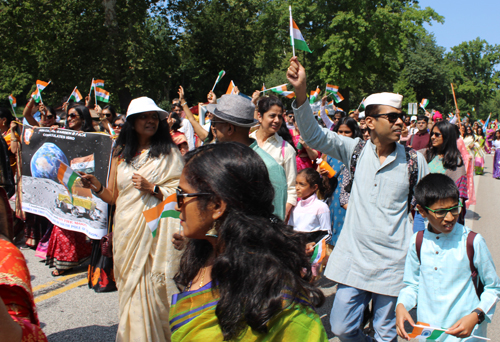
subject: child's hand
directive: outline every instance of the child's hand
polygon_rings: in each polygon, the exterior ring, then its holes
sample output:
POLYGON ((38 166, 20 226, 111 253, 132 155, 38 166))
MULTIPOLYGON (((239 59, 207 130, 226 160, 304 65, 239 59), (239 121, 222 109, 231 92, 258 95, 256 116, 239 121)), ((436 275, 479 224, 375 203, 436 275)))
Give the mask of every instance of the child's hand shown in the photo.
POLYGON ((399 303, 396 309, 396 323, 397 333, 400 337, 405 339, 409 341, 411 339, 410 338, 405 329, 404 324, 407 320, 413 327, 415 324, 411 316, 406 309, 403 304, 399 303))
POLYGON ((316 243, 312 242, 306 244, 306 255, 308 256, 312 255, 312 254, 314 250, 314 246, 315 248, 316 243))
POLYGON ((474 328, 479 321, 477 313, 472 313, 465 316, 459 320, 451 327, 446 331, 446 333, 454 336, 460 338, 466 338, 470 336, 474 328))

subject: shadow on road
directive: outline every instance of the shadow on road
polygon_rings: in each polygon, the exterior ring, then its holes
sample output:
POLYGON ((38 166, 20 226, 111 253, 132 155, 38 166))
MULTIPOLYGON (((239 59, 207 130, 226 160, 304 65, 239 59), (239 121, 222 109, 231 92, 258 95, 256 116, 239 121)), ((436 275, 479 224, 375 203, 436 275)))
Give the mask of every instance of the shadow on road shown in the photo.
POLYGON ((78 342, 82 341, 91 342, 115 341, 118 325, 116 324, 112 326, 101 326, 95 325, 66 330, 60 332, 54 333, 48 336, 48 341, 53 342, 78 342))

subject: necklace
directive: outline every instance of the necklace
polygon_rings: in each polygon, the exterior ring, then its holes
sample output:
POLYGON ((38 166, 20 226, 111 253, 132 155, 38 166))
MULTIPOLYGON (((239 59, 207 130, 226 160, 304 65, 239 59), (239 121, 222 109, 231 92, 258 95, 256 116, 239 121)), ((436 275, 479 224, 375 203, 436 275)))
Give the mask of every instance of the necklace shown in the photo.
POLYGON ((135 170, 139 170, 148 160, 150 156, 150 148, 149 150, 148 148, 146 157, 141 160, 140 161, 142 154, 146 152, 146 150, 144 150, 137 156, 132 160, 130 164, 135 170))
POLYGON ((206 270, 206 268, 203 268, 203 271, 199 287, 200 289, 203 285, 203 282, 206 270))

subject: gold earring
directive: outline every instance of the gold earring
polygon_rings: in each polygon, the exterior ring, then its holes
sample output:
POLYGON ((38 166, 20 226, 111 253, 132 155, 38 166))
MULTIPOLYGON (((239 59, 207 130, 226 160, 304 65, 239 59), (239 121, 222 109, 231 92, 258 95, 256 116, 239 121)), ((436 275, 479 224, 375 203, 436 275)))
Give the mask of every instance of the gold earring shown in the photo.
POLYGON ((217 220, 215 221, 214 222, 212 228, 206 232, 208 233, 204 234, 208 237, 212 237, 216 238, 218 237, 217 230, 219 228, 220 224, 217 220))

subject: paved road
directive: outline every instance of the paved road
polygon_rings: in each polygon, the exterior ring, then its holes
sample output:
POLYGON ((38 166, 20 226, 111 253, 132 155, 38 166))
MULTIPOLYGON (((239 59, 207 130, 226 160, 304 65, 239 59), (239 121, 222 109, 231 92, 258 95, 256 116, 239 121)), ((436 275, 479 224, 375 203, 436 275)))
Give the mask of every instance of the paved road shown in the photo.
MULTIPOLYGON (((118 322, 118 298, 117 293, 97 293, 88 289, 86 281, 86 266, 82 266, 69 275, 55 278, 51 276, 49 268, 39 259, 34 256, 34 252, 30 250, 23 250, 32 276, 32 284, 42 327, 51 342, 96 341, 113 341, 115 336, 118 322)), ((500 210, 496 209, 500 192, 500 180, 496 180, 491 177, 492 167, 492 156, 486 156, 486 175, 475 177, 477 197, 477 204, 469 209, 466 222, 468 226, 485 237, 496 265, 500 266, 500 235, 496 230, 500 221, 500 210)), ((320 284, 327 297, 325 305, 318 310, 327 331, 330 332, 329 321, 329 315, 336 289, 335 284, 323 278, 320 284)), ((500 341, 500 314, 497 314, 489 328, 488 336, 494 341, 500 341)), ((330 333, 329 334, 330 341, 340 341, 330 333)))

